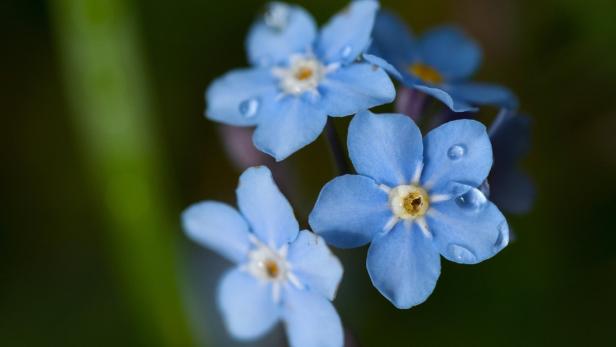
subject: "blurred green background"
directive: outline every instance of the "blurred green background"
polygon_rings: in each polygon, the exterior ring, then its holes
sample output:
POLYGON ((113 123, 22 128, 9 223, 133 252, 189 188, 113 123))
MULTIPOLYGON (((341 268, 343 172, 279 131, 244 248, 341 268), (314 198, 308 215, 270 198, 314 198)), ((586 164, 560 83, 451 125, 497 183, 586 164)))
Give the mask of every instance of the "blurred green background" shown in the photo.
MULTIPOLYGON (((0 64, 2 87, 0 245, 0 346, 231 346, 214 305, 213 287, 227 264, 212 253, 186 241, 179 227, 179 214, 186 205, 205 198, 232 202, 239 170, 226 156, 217 125, 203 118, 203 91, 212 79, 230 69, 246 65, 243 44, 248 27, 265 2, 257 1, 180 0, 176 1, 69 0, 43 1, 4 0, 0 6, 2 45, 0 64)), ((459 23, 480 42, 486 55, 478 79, 503 83, 517 91, 523 110, 534 118, 533 150, 523 164, 537 183, 538 199, 530 215, 508 217, 518 238, 496 258, 472 267, 445 262, 437 289, 426 303, 405 312, 394 309, 370 284, 364 265, 365 249, 339 252, 347 269, 336 303, 344 323, 362 346, 475 346, 616 345, 616 276, 616 105, 613 98, 616 91, 616 2, 607 0, 436 0, 430 1, 382 0, 383 6, 398 11, 417 32, 439 23, 459 23)), ((321 186, 335 175, 323 138, 286 160, 280 168, 293 177, 286 190, 303 226, 321 186)), ((322 23, 347 3, 341 0, 300 1, 322 23)), ((284 345, 281 328, 259 343, 263 346, 284 345)), ((343 130, 348 119, 336 124, 343 130)))

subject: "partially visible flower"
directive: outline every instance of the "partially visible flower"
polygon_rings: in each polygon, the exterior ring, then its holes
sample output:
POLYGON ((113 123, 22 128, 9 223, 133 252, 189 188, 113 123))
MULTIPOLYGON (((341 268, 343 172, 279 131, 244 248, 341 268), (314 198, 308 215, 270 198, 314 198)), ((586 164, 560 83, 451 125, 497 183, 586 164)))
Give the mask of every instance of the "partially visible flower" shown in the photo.
POLYGON ((310 226, 330 244, 342 248, 354 248, 370 243, 367 259, 367 269, 375 287, 398 308, 409 308, 425 301, 432 292, 440 274, 440 255, 451 261, 464 264, 475 264, 492 257, 507 245, 509 240, 508 224, 499 209, 477 189, 486 178, 492 165, 492 149, 486 128, 475 120, 460 120, 449 122, 429 132, 423 141, 419 129, 408 116, 397 114, 376 115, 366 111, 356 115, 349 126, 348 144, 350 157, 358 174, 337 177, 325 185, 309 218, 310 226))
MULTIPOLYGON (((373 43, 369 51, 385 60, 392 66, 383 65, 406 86, 432 96, 442 102, 455 112, 476 111, 478 105, 490 104, 512 109, 517 107, 517 99, 507 88, 493 84, 470 82, 469 80, 480 64, 481 58, 481 51, 477 44, 458 28, 451 26, 444 26, 435 28, 425 33, 417 39, 412 36, 410 31, 402 21, 395 15, 386 11, 380 11, 377 17, 373 32, 373 43)), ((419 116, 412 113, 413 118, 419 116)))
POLYGON ((246 340, 259 338, 281 320, 286 324, 289 342, 292 347, 343 347, 343 332, 339 316, 330 301, 334 298, 343 271, 340 263, 320 237, 307 230, 299 231, 299 225, 288 202, 275 185, 270 172, 265 166, 247 169, 241 176, 237 194, 239 211, 223 203, 212 201, 206 201, 192 205, 182 215, 183 227, 190 238, 206 247, 218 252, 237 265, 224 275, 218 290, 218 303, 228 329, 235 338, 246 340))
POLYGON ((346 10, 335 16, 318 32, 314 21, 308 13, 300 7, 277 2, 270 4, 264 16, 258 19, 250 30, 246 44, 251 68, 234 70, 214 81, 206 92, 206 115, 209 119, 237 126, 257 126, 252 140, 257 148, 280 161, 316 139, 325 126, 328 115, 336 117, 350 115, 362 110, 390 102, 395 98, 395 89, 386 72, 379 67, 363 60, 363 54, 369 45, 378 2, 373 0, 360 0, 351 2, 346 10))
POLYGON ((519 168, 519 160, 528 153, 530 146, 530 135, 531 119, 524 115, 502 109, 490 127, 488 132, 492 143, 494 154, 494 164, 487 181, 488 193, 491 200, 500 208, 508 212, 520 214, 529 212, 532 207, 535 197, 535 187, 530 177, 519 168))

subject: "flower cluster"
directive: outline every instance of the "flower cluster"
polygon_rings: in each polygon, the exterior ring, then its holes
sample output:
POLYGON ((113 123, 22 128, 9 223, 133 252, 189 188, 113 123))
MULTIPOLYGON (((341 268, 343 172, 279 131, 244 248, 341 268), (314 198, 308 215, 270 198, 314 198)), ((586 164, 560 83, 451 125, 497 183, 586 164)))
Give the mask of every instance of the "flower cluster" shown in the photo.
MULTIPOLYGON (((290 205, 275 184, 269 169, 263 166, 249 168, 241 175, 237 195, 238 210, 219 202, 207 201, 191 205, 182 215, 183 226, 189 238, 219 253, 236 265, 221 280, 218 291, 218 305, 229 333, 240 339, 258 339, 280 321, 284 322, 291 347, 342 347, 344 338, 341 320, 332 304, 344 269, 328 247, 353 248, 369 244, 366 266, 374 287, 397 308, 408 309, 425 301, 430 296, 440 275, 441 257, 462 264, 475 264, 492 257, 509 244, 510 228, 500 209, 519 214, 529 210, 535 193, 531 181, 516 165, 528 150, 529 118, 518 114, 516 97, 505 87, 469 81, 482 59, 478 45, 458 28, 448 26, 436 28, 415 39, 398 16, 380 9, 376 0, 355 0, 318 30, 313 18, 301 7, 277 2, 269 4, 250 29, 246 44, 250 68, 234 70, 213 81, 206 93, 206 118, 233 126, 256 127, 252 137, 255 148, 281 161, 318 138, 330 117, 353 116, 348 129, 347 148, 355 173, 336 177, 324 186, 307 221, 314 232, 301 229, 290 205), (434 98, 445 106, 441 112, 430 116, 430 129, 423 138, 415 119, 426 118, 425 98, 434 98), (473 118, 473 113, 486 104, 502 109, 489 128, 473 118), (374 114, 368 109, 394 101, 397 93, 396 114, 374 114), (389 75, 400 82, 398 94, 389 75)), ((230 137, 227 142, 242 140, 230 137)))

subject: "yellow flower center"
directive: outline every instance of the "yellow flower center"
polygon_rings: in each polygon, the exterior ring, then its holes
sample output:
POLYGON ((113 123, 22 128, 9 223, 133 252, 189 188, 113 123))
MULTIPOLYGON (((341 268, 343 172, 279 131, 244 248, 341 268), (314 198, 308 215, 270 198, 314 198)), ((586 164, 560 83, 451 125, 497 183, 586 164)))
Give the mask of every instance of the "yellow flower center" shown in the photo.
POLYGON ((425 64, 419 63, 415 63, 409 66, 408 70, 411 74, 425 82, 431 84, 439 84, 443 82, 443 79, 441 75, 437 70, 430 66, 425 64))
POLYGON ((280 273, 280 269, 276 261, 270 259, 266 259, 264 263, 264 267, 267 274, 270 278, 274 279, 278 277, 280 273))
POLYGON ((300 81, 304 81, 310 79, 313 75, 313 71, 311 68, 307 67, 302 67, 298 69, 298 70, 295 74, 295 78, 300 81))
POLYGON ((410 219, 422 217, 427 211, 430 205, 428 193, 422 188, 414 185, 402 185, 394 188, 390 191, 389 200, 391 210, 398 218, 405 219, 410 219))

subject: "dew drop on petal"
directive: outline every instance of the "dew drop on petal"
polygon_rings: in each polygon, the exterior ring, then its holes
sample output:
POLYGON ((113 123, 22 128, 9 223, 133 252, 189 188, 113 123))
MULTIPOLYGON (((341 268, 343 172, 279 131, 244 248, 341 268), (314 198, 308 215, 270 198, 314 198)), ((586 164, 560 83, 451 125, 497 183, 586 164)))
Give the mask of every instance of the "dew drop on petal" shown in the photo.
POLYGON ((351 55, 352 51, 352 47, 348 45, 344 47, 341 52, 342 58, 347 58, 351 55))
POLYGON ((450 159, 453 160, 458 160, 462 158, 466 153, 466 149, 464 145, 458 144, 450 147, 447 154, 450 159))
POLYGON ((273 3, 268 6, 265 12, 264 17, 264 23, 269 27, 276 30, 281 31, 287 26, 289 19, 290 13, 288 5, 280 3, 273 3))
POLYGON ((456 204, 463 209, 470 211, 476 212, 481 210, 486 204, 488 200, 482 192, 476 188, 472 188, 467 192, 463 195, 456 198, 456 204))
POLYGON ((456 262, 463 263, 472 263, 476 262, 476 258, 474 254, 468 249, 462 246, 455 244, 450 244, 447 248, 447 250, 450 255, 456 262))
POLYGON ((499 234, 494 246, 497 250, 499 250, 505 247, 509 242, 509 228, 507 222, 503 220, 500 224, 499 223, 498 230, 499 234))
POLYGON ((251 98, 241 102, 239 105, 239 110, 242 116, 246 118, 250 118, 254 117, 257 113, 259 106, 259 101, 255 98, 251 98))

